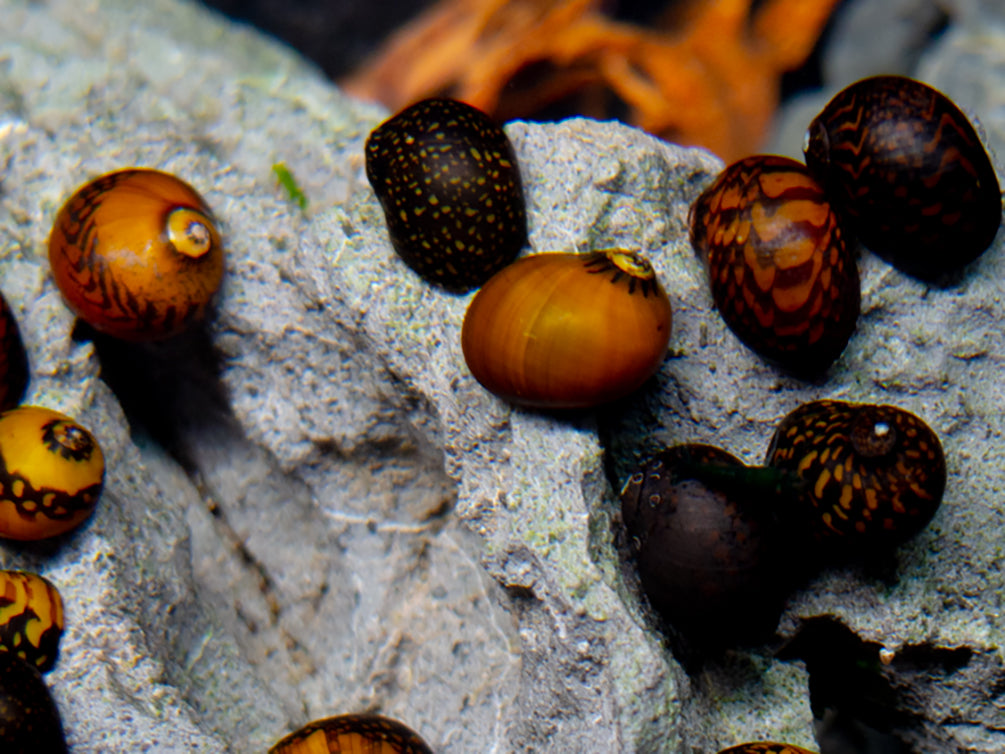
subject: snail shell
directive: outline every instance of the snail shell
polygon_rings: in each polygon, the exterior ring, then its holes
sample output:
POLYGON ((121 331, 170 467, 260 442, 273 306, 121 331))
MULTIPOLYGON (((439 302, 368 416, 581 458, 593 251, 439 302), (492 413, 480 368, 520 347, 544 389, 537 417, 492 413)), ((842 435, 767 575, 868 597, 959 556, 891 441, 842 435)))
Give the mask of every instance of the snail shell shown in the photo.
POLYGON ((11 652, 44 672, 51 669, 57 658, 59 641, 64 629, 63 603, 58 591, 48 580, 36 574, 22 571, 0 570, 0 652, 11 652))
POLYGON ((713 299, 728 327, 752 350, 796 374, 809 376, 823 371, 840 355, 856 326, 860 303, 860 283, 855 261, 845 242, 840 224, 820 185, 802 164, 784 157, 756 155, 731 164, 699 197, 691 207, 689 220, 691 243, 706 266, 713 299))
POLYGON ((68 751, 57 706, 38 670, 11 652, 0 652, 0 751, 13 753, 34 752, 49 754, 64 754, 68 751))
POLYGON ((481 110, 452 99, 430 99, 417 103, 383 123, 369 135, 365 148, 367 177, 384 210, 391 241, 399 256, 424 279, 452 291, 466 291, 478 286, 513 259, 527 242, 527 220, 519 173, 513 149, 504 131, 481 110))
POLYGON ((0 294, 0 411, 16 407, 23 396, 29 380, 28 362, 22 338, 11 308, 4 297, 0 294))
POLYGON ((314 721, 279 741, 269 750, 269 754, 339 754, 343 752, 366 752, 374 754, 432 754, 430 747, 413 731, 398 721, 375 714, 349 714, 314 721))
POLYGON ((92 513, 103 487, 104 461, 102 451, 91 433, 67 416, 45 408, 30 406, 23 406, 0 414, 0 536, 17 540, 36 540, 59 535, 76 527, 92 513))
POLYGON ((946 482, 946 467, 942 446, 935 432, 917 416, 898 407, 823 400, 803 404, 785 417, 776 428, 767 456, 767 465, 797 473, 804 483, 800 501, 813 536, 820 540, 840 541, 846 550, 853 553, 878 543, 900 544, 922 529, 930 521, 941 501, 946 482))
POLYGON ((506 400, 529 406, 560 409, 590 407, 619 398, 636 389, 658 369, 667 351, 672 322, 671 305, 650 264, 634 252, 609 250, 583 254, 551 253, 526 256, 494 275, 476 294, 468 307, 462 329, 462 349, 469 369, 484 387, 506 400))
POLYGON ((989 157, 969 120, 947 96, 923 83, 901 76, 886 75, 863 79, 839 92, 809 126, 804 150, 808 166, 817 175, 862 242, 907 273, 926 279, 936 278, 977 258, 992 243, 1001 222, 1002 203, 999 182, 989 157))
POLYGON ((729 747, 720 751, 719 754, 815 754, 809 750, 792 744, 761 741, 757 742, 749 742, 729 747))
POLYGON ((737 484, 723 485, 706 472, 712 467, 743 475, 749 468, 728 452, 706 444, 677 445, 656 454, 631 475, 621 493, 622 514, 635 554, 641 585, 656 612, 695 643, 717 645, 757 638, 774 630, 786 591, 781 575, 774 500, 755 491, 747 492, 737 484))
POLYGON ((50 264, 57 284, 72 312, 97 330, 122 339, 136 341, 174 336, 202 318, 221 282, 224 262, 222 244, 212 213, 194 189, 170 174, 148 169, 127 169, 104 175, 79 188, 58 213, 49 240, 50 264))

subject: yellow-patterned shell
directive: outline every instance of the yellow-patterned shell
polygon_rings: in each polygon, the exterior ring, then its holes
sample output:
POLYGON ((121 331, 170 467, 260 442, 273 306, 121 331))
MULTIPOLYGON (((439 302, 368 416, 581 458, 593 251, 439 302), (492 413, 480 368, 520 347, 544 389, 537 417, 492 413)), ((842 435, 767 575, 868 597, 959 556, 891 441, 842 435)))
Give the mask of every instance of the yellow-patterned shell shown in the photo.
POLYGON ((131 168, 104 175, 79 188, 58 213, 49 240, 50 264, 57 284, 72 311, 97 330, 130 341, 154 340, 176 335, 203 317, 222 280, 224 265, 223 245, 210 209, 196 191, 175 176, 155 170, 131 168))
POLYGON ((691 243, 706 266, 713 299, 725 322, 741 341, 758 354, 801 376, 813 376, 825 370, 842 352, 856 326, 860 304, 860 282, 855 260, 845 241, 840 223, 823 190, 804 165, 788 158, 771 155, 753 155, 729 165, 692 205, 689 218, 691 243))
POLYGON ((415 732, 396 720, 375 714, 349 714, 318 720, 283 738, 269 750, 269 754, 432 754, 432 750, 415 732))
POLYGON ((0 570, 0 651, 12 652, 44 672, 51 669, 57 658, 59 641, 64 629, 63 603, 58 591, 48 580, 36 574, 22 571, 0 570))
POLYGON ((424 279, 452 291, 462 292, 478 286, 515 258, 527 240, 527 219, 518 166, 512 145, 502 128, 483 112, 461 101, 433 97, 410 106, 380 125, 369 135, 365 147, 367 177, 383 208, 390 237, 397 254, 424 279))
POLYGON ((33 406, 22 406, 0 414, 0 536, 17 540, 38 540, 62 534, 81 524, 93 511, 102 489, 104 476, 104 456, 94 436, 71 418, 50 409, 33 406))
POLYGON ((809 750, 792 744, 761 741, 756 742, 750 742, 732 746, 720 751, 719 754, 815 754, 809 750))
POLYGON ((804 486, 801 515, 807 519, 811 533, 819 540, 829 540, 851 554, 858 550, 871 550, 879 543, 899 544, 914 535, 929 522, 941 502, 946 482, 946 466, 942 446, 936 433, 918 416, 895 406, 863 404, 832 400, 805 402, 780 421, 769 447, 766 464, 798 475, 804 486))

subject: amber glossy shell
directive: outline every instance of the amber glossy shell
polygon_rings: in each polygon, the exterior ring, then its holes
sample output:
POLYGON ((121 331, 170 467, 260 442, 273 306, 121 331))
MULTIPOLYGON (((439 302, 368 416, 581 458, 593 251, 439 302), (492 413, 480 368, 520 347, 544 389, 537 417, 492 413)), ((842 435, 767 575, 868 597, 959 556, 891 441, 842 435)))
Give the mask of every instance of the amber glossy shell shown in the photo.
POLYGON ((862 79, 838 93, 812 123, 807 134, 805 153, 808 166, 817 175, 861 242, 907 273, 923 278, 936 278, 977 258, 992 242, 1000 225, 1002 208, 1000 188, 993 165, 970 121, 950 99, 930 86, 905 77, 888 75, 862 79))
POLYGON ((269 750, 269 754, 432 754, 430 747, 413 731, 403 724, 393 719, 373 714, 349 714, 318 720, 285 737, 269 750))
POLYGON ((729 747, 720 751, 719 754, 815 754, 809 750, 792 744, 761 741, 757 742, 749 742, 729 747))
POLYGON ((706 267, 713 300, 727 325, 743 343, 764 357, 801 376, 812 376, 826 369, 842 352, 856 326, 860 305, 860 285, 856 262, 846 243, 840 223, 821 187, 802 164, 784 157, 757 154, 729 165, 692 205, 689 219, 691 243, 706 267))
POLYGON ((658 369, 667 351, 672 322, 671 303, 648 262, 633 252, 608 250, 588 253, 545 253, 524 257, 493 276, 471 300, 462 328, 462 349, 469 369, 484 387, 508 401, 529 406, 559 409, 591 407, 625 396, 643 384, 658 369))
POLYGON ((946 467, 942 446, 935 432, 920 418, 898 407, 823 400, 803 404, 785 417, 776 428, 767 456, 767 465, 797 473, 804 484, 800 499, 809 529, 817 540, 839 541, 841 547, 852 553, 878 543, 899 544, 920 531, 933 516, 941 501, 946 482, 946 467))
POLYGON ((135 341, 158 339, 176 335, 204 317, 221 282, 224 266, 222 242, 210 209, 195 190, 171 174, 145 169, 127 169, 104 175, 79 188, 58 213, 49 240, 49 256, 54 278, 72 312, 97 330, 118 338, 135 341))
POLYGON ((67 748, 58 709, 41 675, 37 669, 10 652, 0 652, 0 751, 15 754, 25 753, 66 754, 67 748))
POLYGON ((777 507, 772 497, 743 488, 742 477, 749 470, 739 459, 716 447, 698 444, 675 445, 653 456, 631 475, 621 492, 622 515, 635 557, 641 584, 653 608, 694 643, 721 644, 761 637, 775 628, 786 588, 780 572, 782 551, 775 522, 777 507))
POLYGON ((63 603, 58 591, 48 580, 36 574, 22 571, 0 570, 0 652, 11 652, 33 665, 43 672, 51 669, 57 658, 59 641, 64 629, 63 603))
POLYGON ((491 275, 513 260, 527 241, 526 210, 516 158, 511 145, 502 128, 479 109, 452 99, 428 99, 411 106, 374 129, 365 146, 367 176, 383 208, 392 244, 402 259, 424 279, 452 291, 467 291, 484 283, 491 275))
POLYGON ((28 361, 22 338, 11 308, 4 297, 0 294, 0 411, 16 407, 23 396, 29 380, 28 361))
POLYGON ((36 540, 59 535, 76 527, 91 515, 101 493, 104 475, 104 458, 101 450, 92 434, 68 416, 45 408, 22 406, 0 414, 0 537, 21 540, 36 540))

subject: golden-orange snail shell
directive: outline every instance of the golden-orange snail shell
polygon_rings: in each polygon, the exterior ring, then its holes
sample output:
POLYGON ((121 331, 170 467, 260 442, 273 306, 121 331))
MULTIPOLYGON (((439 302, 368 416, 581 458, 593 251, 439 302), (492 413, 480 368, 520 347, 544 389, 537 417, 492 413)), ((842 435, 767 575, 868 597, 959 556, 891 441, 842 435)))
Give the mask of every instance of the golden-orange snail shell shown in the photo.
POLYGON ((494 275, 477 293, 468 307, 462 330, 462 349, 470 371, 483 386, 503 399, 522 405, 553 409, 587 408, 620 398, 641 386, 659 367, 667 352, 672 322, 671 305, 650 264, 635 252, 616 249, 586 253, 543 253, 521 258, 494 275))

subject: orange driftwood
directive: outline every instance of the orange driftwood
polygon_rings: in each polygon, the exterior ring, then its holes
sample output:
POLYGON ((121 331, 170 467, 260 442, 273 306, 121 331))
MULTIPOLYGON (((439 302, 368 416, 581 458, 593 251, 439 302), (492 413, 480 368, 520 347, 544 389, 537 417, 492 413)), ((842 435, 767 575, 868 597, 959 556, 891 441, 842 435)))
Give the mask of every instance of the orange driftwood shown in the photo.
POLYGON ((345 90, 361 98, 380 101, 394 111, 428 95, 452 95, 501 118, 528 117, 543 106, 574 93, 600 89, 614 93, 628 106, 629 121, 652 133, 683 144, 704 146, 729 161, 758 150, 778 103, 780 74, 799 66, 809 54, 838 0, 765 0, 752 12, 753 0, 690 0, 673 30, 645 29, 612 20, 603 14, 600 0, 442 0, 390 39, 374 61, 341 83, 345 90), (519 81, 518 96, 512 92, 519 81))

